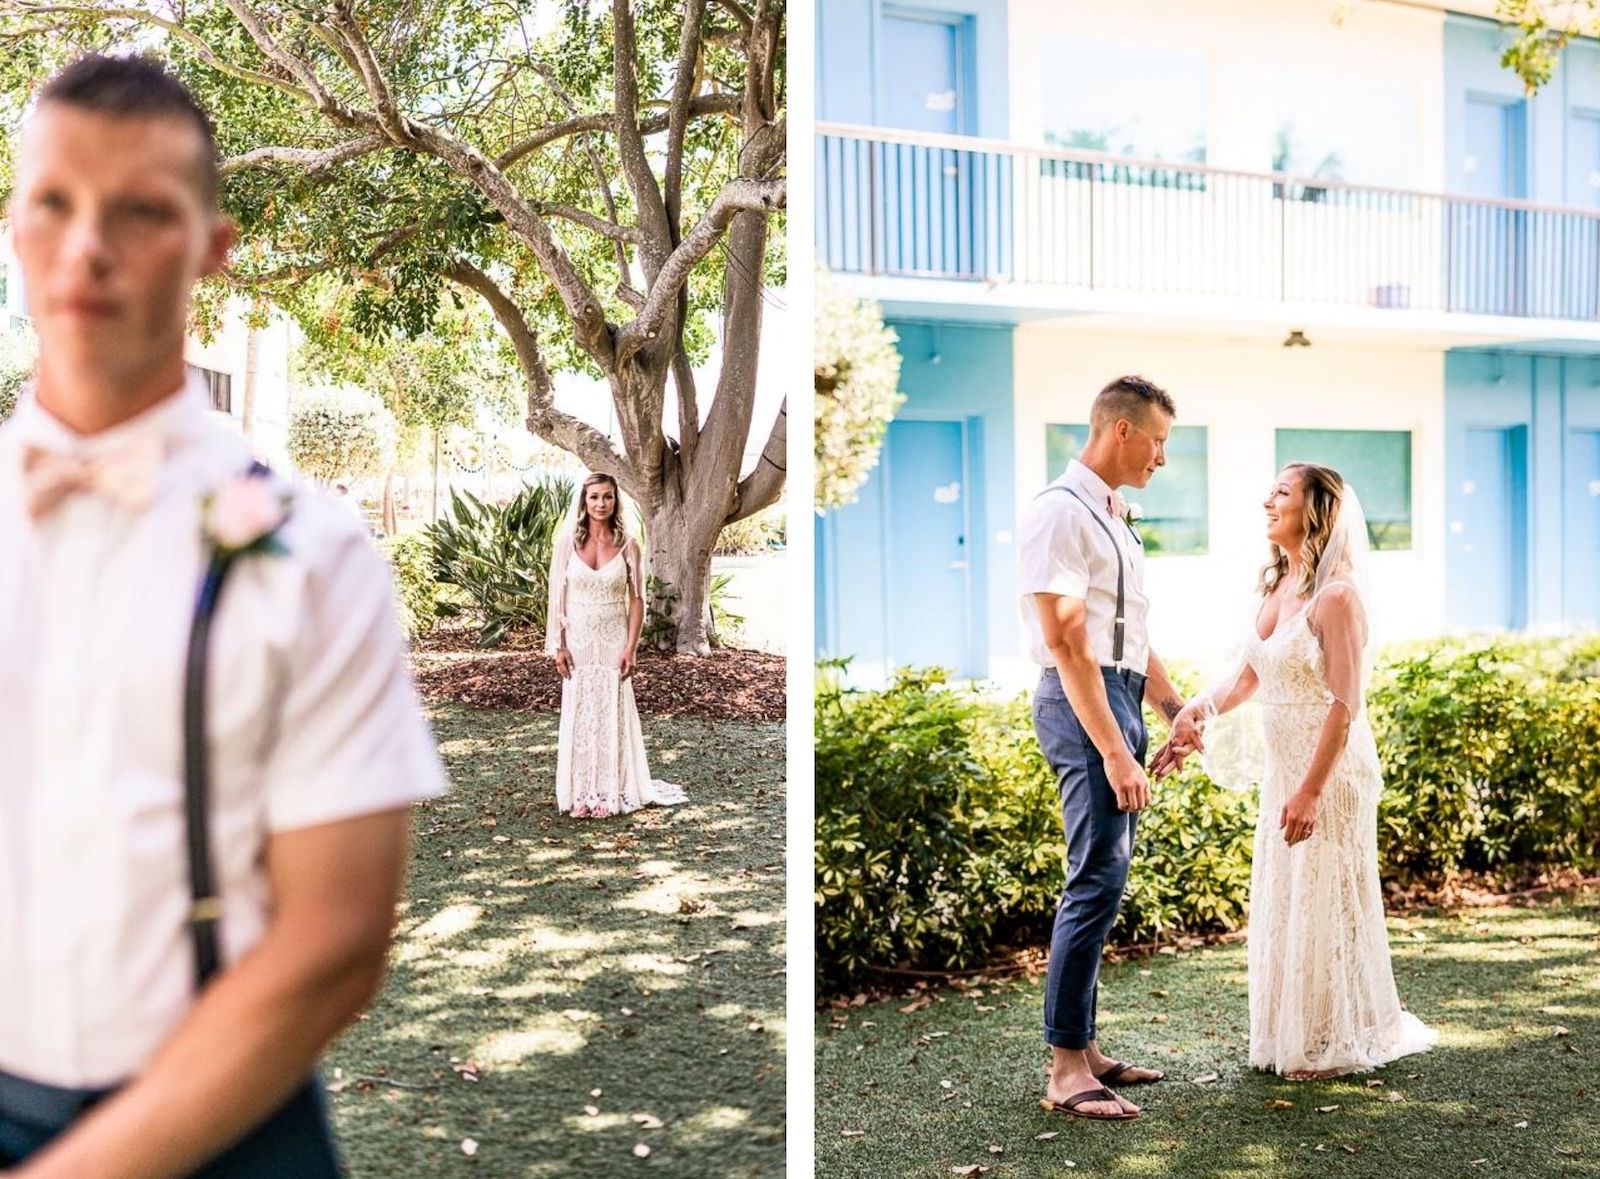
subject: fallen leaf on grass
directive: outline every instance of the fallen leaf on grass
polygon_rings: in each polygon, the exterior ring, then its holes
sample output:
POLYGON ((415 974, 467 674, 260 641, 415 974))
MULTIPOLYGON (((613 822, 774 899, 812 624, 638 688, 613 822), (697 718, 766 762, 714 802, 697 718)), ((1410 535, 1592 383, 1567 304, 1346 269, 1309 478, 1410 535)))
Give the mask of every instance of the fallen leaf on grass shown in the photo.
POLYGON ((633 1155, 639 1158, 644 1158, 649 1156, 651 1152, 651 1147, 644 1143, 638 1143, 633 1148, 633 1155))
POLYGON ((996 1155, 1004 1153, 1004 1147, 996 1144, 991 1144, 988 1148, 989 1152, 996 1155))
POLYGON ((1320 1113, 1326 1113, 1336 1111, 1341 1107, 1337 1104, 1316 1107, 1316 1111, 1320 1113))
POLYGON ((1205 1084, 1217 1081, 1220 1075, 1214 1072, 1210 1072, 1191 1079, 1194 1084, 1205 1084))
POLYGON ((841 1137, 861 1137, 865 1135, 866 1131, 862 1130, 843 1129, 839 1132, 841 1137))
POLYGON ((911 1014, 922 1010, 930 1006, 933 998, 928 994, 923 994, 909 1003, 899 1008, 899 1012, 903 1014, 911 1014))
POLYGON ((662 1128, 664 1124, 659 1118, 649 1114, 633 1114, 630 1119, 644 1129, 653 1130, 662 1128))
POLYGON ((965 1178, 966 1177, 975 1176, 987 1173, 991 1168, 977 1164, 970 1165, 951 1167, 951 1174, 965 1178))
POLYGON ((1167 1023, 1169 1020, 1169 1015, 1162 1013, 1152 1016, 1151 1022, 1156 1023, 1167 1023))
POLYGON ((460 1146, 463 1153, 468 1157, 474 1157, 478 1151, 479 1143, 474 1139, 469 1137, 462 1140, 460 1146))
POLYGON ((1564 1026, 1558 1025, 1554 1029, 1554 1035, 1557 1037, 1563 1037, 1571 1034, 1570 1029, 1564 1026))
POLYGON ((590 1117, 596 1117, 599 1115, 599 1111, 597 1107, 591 1104, 583 1106, 584 1114, 590 1117))
POLYGON ((1514 1128, 1522 1129, 1528 1127, 1529 1121, 1523 1120, 1514 1123, 1514 1128))
POLYGON ((1036 1141, 1046 1141, 1051 1140, 1058 1136, 1058 1131, 1042 1132, 1034 1137, 1036 1141))
POLYGON ((1268 1099, 1265 1103, 1266 1108, 1273 1109, 1290 1109, 1294 1108, 1294 1102, 1283 1099, 1268 1099))
POLYGON ((1404 1100, 1403 1095, 1397 1091, 1389 1091, 1382 1100, 1391 1103, 1396 1103, 1404 1100))

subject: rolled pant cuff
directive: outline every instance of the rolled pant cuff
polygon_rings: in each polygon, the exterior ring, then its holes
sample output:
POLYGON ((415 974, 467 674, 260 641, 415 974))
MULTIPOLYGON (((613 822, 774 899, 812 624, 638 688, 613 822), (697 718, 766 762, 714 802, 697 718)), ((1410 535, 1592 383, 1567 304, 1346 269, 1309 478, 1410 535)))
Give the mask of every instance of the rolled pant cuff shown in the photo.
POLYGON ((1045 1031, 1045 1037, 1046 1043, 1053 1047, 1071 1050, 1085 1050, 1095 1038, 1092 1030, 1085 1033, 1071 1033, 1047 1027, 1045 1031))

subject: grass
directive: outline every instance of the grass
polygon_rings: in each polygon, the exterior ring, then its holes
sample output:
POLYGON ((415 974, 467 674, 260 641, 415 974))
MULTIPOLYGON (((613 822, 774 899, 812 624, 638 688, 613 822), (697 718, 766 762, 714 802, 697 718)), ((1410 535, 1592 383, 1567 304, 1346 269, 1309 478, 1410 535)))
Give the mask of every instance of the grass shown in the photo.
POLYGON ((378 1002, 334 1047, 324 1064, 342 1149, 354 1179, 470 1174, 501 1179, 579 1174, 754 1177, 781 1174, 784 1148, 784 726, 644 718, 653 772, 686 785, 692 800, 680 808, 648 808, 620 820, 576 821, 556 812, 553 787, 557 717, 451 708, 435 711, 434 724, 453 782, 449 797, 417 808, 414 860, 390 977, 378 1002))
POLYGON ((985 1166, 989 1176, 1261 1177, 1558 1176, 1600 1174, 1600 895, 1589 893, 1558 903, 1390 919, 1396 981, 1406 1006, 1442 1032, 1431 1053, 1407 1057, 1364 1077, 1293 1083, 1248 1068, 1246 949, 1240 943, 1108 965, 1101 974, 1101 1045, 1114 1056, 1164 1067, 1168 1081, 1125 1091, 1145 1112, 1128 1125, 1072 1121, 1040 1111, 1046 1057, 1040 1034, 1042 980, 1012 980, 937 991, 926 1009, 904 1014, 905 998, 818 1014, 816 1175, 830 1177, 949 1176, 959 1168, 985 1166))

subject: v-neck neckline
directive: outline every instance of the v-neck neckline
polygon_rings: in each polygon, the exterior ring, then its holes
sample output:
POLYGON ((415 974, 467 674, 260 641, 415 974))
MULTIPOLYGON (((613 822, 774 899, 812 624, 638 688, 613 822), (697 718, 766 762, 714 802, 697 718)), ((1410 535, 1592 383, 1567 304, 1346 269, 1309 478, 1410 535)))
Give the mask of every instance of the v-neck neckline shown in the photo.
POLYGON ((591 572, 597 573, 607 568, 623 555, 623 550, 619 549, 610 559, 597 566, 591 566, 584 558, 581 552, 575 550, 575 555, 580 563, 591 572))

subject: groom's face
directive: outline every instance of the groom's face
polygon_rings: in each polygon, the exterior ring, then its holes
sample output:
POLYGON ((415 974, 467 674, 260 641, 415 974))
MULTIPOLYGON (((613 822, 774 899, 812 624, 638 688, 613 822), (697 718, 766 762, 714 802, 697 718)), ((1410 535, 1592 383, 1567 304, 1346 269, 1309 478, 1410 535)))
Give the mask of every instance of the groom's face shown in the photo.
POLYGON ((60 103, 44 103, 26 123, 19 143, 17 181, 9 209, 15 248, 24 273, 30 313, 44 352, 65 368, 104 379, 147 373, 182 347, 191 288, 199 278, 222 268, 234 231, 204 193, 198 175, 203 142, 199 130, 174 117, 112 116, 60 103))
POLYGON ((1147 486, 1158 469, 1166 464, 1165 445, 1171 432, 1172 418, 1160 410, 1153 408, 1146 411, 1143 422, 1120 421, 1118 430, 1124 473, 1123 484, 1141 489, 1147 486))

